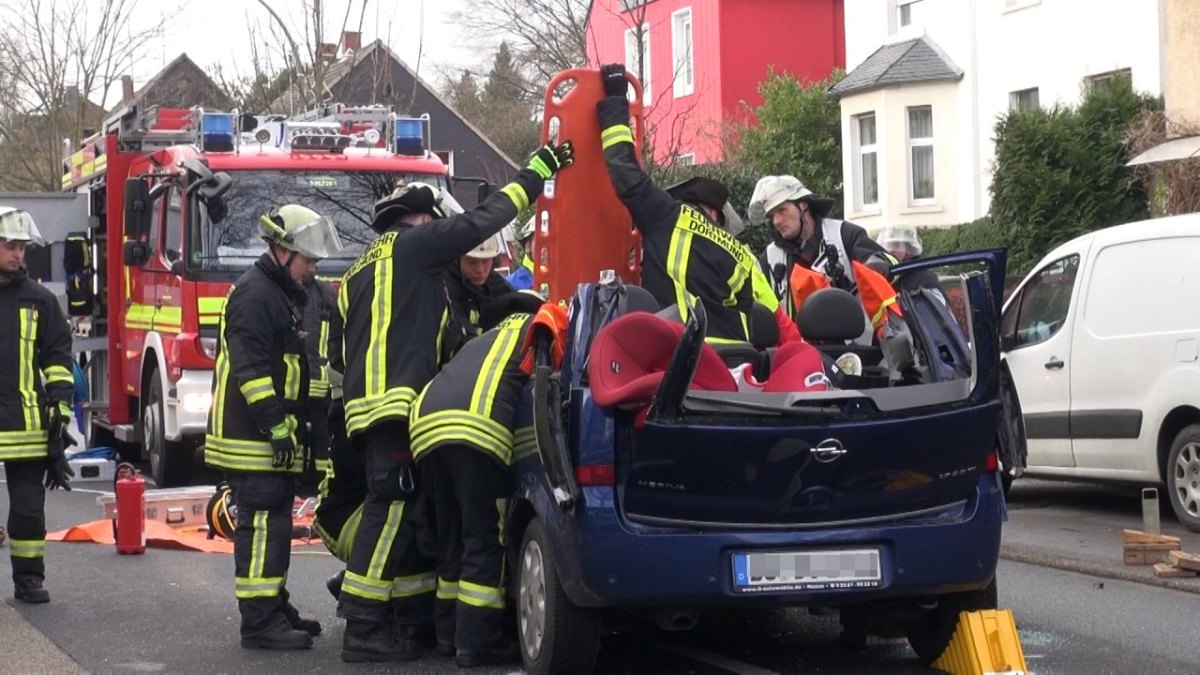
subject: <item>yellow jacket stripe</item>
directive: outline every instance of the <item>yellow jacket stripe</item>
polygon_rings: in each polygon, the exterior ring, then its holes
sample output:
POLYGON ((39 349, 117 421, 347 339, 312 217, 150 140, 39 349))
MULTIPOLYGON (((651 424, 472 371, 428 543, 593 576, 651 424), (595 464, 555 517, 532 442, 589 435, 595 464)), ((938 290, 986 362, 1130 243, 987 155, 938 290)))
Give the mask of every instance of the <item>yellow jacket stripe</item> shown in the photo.
POLYGON ((25 430, 38 430, 41 426, 41 418, 39 410, 34 376, 35 352, 37 336, 37 324, 38 314, 36 309, 21 307, 19 311, 19 327, 20 341, 18 372, 19 381, 18 386, 22 402, 25 430))
POLYGON ((505 366, 510 359, 517 346, 521 334, 520 330, 501 330, 499 338, 495 341, 484 360, 483 365, 484 371, 477 380, 472 397, 471 410, 478 414, 490 417, 492 407, 505 366))
POLYGON ((481 608, 504 609, 503 587, 490 587, 463 580, 459 580, 458 602, 481 608))
POLYGON ((602 149, 603 150, 622 142, 634 143, 634 139, 630 128, 626 125, 615 125, 604 130, 601 135, 602 149))
POLYGON ((258 401, 274 395, 274 389, 271 377, 269 375, 247 381, 240 386, 239 389, 248 404, 253 404, 258 401))

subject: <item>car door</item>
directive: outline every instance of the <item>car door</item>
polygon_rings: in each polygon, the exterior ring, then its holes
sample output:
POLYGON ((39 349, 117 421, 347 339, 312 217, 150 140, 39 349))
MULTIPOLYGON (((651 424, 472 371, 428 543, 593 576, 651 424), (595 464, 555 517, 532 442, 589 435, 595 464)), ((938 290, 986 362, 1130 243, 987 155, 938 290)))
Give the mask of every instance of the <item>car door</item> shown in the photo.
POLYGON ((1028 467, 1074 467, 1069 425, 1072 329, 1078 309, 1075 299, 1079 292, 1078 285, 1080 262, 1086 253, 1086 245, 1083 250, 1058 257, 1037 269, 1007 303, 1002 320, 1002 342, 1008 367, 1014 380, 1025 422, 1028 447, 1028 467))

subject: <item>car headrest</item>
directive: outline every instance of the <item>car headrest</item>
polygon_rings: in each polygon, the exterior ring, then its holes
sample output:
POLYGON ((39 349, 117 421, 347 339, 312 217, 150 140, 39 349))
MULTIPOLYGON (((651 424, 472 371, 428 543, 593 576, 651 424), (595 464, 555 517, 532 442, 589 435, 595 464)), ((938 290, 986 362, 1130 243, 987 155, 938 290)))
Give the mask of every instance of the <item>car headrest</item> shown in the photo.
POLYGON ((640 312, 648 312, 652 314, 658 312, 661 307, 651 293, 642 287, 628 284, 624 286, 626 293, 626 308, 625 313, 640 312))
POLYGON ((803 338, 811 342, 852 340, 862 335, 866 327, 866 317, 862 306, 858 298, 844 290, 836 288, 824 288, 813 293, 804 301, 797 315, 797 325, 803 338))
POLYGON ((766 349, 777 345, 780 337, 779 327, 774 313, 761 303, 755 302, 753 306, 750 321, 751 342, 756 349, 766 349))

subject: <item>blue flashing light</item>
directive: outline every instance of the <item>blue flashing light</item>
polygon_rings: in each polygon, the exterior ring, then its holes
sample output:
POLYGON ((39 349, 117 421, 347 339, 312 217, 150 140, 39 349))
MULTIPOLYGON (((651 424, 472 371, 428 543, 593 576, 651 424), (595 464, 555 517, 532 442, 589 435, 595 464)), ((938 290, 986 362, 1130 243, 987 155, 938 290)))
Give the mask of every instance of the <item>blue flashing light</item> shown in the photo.
POLYGON ((201 147, 202 151, 219 152, 232 152, 235 147, 235 128, 236 124, 235 115, 228 113, 204 113, 201 117, 200 125, 201 135, 201 147))
POLYGON ((423 125, 421 119, 395 119, 395 153, 410 156, 420 156, 425 154, 423 125))

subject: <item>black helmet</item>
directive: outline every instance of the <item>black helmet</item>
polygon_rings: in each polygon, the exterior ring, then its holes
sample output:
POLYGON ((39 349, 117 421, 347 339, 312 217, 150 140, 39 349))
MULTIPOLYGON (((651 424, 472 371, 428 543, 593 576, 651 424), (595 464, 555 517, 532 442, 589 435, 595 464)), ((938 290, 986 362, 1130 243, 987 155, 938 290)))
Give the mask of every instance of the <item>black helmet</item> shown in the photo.
POLYGON ((701 176, 697 176, 665 188, 667 193, 680 201, 691 204, 702 204, 711 208, 720 214, 720 226, 731 234, 736 235, 744 230, 744 222, 728 202, 729 193, 727 187, 719 181, 701 176))
POLYGON ((396 186, 392 193, 376 202, 373 207, 371 228, 381 234, 394 227, 400 217, 410 214, 428 214, 435 219, 439 219, 462 213, 463 209, 448 191, 423 182, 408 183, 401 181, 396 186))
POLYGON ((206 508, 206 517, 210 539, 217 535, 232 542, 236 526, 236 508, 234 504, 232 488, 223 481, 217 484, 216 489, 206 508))

